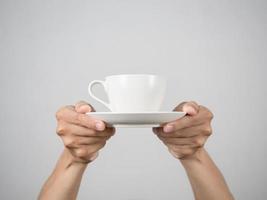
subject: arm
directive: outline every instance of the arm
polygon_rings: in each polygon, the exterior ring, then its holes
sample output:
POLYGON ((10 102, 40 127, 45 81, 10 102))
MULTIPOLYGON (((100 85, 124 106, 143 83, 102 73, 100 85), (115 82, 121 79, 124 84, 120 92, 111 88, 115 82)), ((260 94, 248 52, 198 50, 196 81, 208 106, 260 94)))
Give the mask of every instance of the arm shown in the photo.
POLYGON ((189 102, 187 103, 182 103, 175 108, 176 111, 183 111, 187 113, 185 117, 169 123, 165 124, 163 128, 157 128, 153 130, 158 137, 167 147, 170 153, 176 158, 180 160, 186 171, 190 181, 196 200, 233 200, 233 198, 222 175, 203 147, 206 141, 212 132, 211 125, 211 121, 213 117, 212 113, 207 108, 198 105, 194 102, 189 102))
POLYGON ((106 142, 115 132, 115 128, 106 128, 104 122, 89 117, 86 113, 93 110, 86 102, 80 102, 74 106, 65 106, 58 111, 56 115, 58 124, 57 129, 57 133, 61 138, 65 146, 64 150, 58 161, 54 170, 44 185, 39 195, 38 200, 74 200, 76 199, 83 174, 88 164, 97 158, 99 150, 105 146, 106 142))
POLYGON ((85 163, 73 162, 73 160, 72 156, 69 151, 65 149, 60 157, 56 166, 53 172, 44 185, 41 191, 38 199, 41 200, 51 199, 64 200, 75 200, 78 193, 79 187, 81 182, 82 176, 86 168, 87 164, 85 163))
POLYGON ((182 158, 181 162, 184 167, 186 171, 193 190, 194 194, 196 200, 215 200, 213 199, 220 200, 233 200, 234 198, 231 193, 225 181, 223 176, 204 148, 201 148, 194 157, 183 159, 182 158))

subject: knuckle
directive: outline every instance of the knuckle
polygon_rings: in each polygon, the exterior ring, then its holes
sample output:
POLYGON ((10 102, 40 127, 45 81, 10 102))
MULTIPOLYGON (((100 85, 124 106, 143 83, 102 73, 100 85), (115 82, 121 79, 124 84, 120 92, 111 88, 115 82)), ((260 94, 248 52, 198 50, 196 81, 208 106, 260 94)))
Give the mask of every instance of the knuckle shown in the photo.
POLYGON ((204 111, 207 118, 207 119, 212 120, 214 118, 214 114, 207 108, 203 106, 201 107, 203 107, 203 111, 204 111))
POLYGON ((206 107, 202 105, 200 105, 200 109, 203 114, 205 117, 206 118, 210 120, 212 120, 214 116, 212 112, 206 107))
POLYGON ((209 119, 212 120, 214 118, 214 114, 210 111, 208 109, 208 114, 207 114, 209 119))
POLYGON ((80 158, 83 158, 87 156, 88 154, 86 149, 82 148, 78 149, 76 151, 76 156, 80 158))
POLYGON ((209 125, 205 127, 203 131, 204 133, 204 135, 210 136, 212 133, 212 127, 209 125))
POLYGON ((74 142, 75 143, 73 138, 69 137, 65 137, 67 138, 64 138, 64 145, 69 148, 74 146, 74 142))
POLYGON ((59 123, 57 127, 56 132, 59 136, 61 136, 65 134, 67 130, 66 125, 64 125, 61 123, 59 123))
POLYGON ((198 147, 202 147, 204 145, 204 141, 202 137, 199 137, 194 140, 194 144, 198 147))

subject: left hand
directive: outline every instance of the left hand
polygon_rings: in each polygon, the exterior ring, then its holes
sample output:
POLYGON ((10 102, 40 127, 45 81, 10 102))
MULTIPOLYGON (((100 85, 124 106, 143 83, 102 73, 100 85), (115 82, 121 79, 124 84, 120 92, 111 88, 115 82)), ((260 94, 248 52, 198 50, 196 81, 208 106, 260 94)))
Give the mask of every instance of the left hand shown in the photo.
POLYGON ((167 123, 162 127, 154 128, 153 131, 163 143, 167 146, 169 151, 175 158, 182 159, 190 158, 195 155, 198 151, 202 149, 207 139, 212 133, 211 125, 211 121, 214 115, 206 108, 194 102, 184 102, 177 106, 174 110, 177 111, 183 111, 188 114, 184 117, 175 121, 167 123))

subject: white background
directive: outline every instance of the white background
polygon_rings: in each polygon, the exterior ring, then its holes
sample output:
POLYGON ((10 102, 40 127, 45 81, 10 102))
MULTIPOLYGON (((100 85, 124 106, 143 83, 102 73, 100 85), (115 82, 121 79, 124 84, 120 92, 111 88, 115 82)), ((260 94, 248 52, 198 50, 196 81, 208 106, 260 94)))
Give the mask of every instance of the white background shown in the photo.
MULTIPOLYGON (((87 84, 94 79, 103 79, 106 75, 126 73, 147 73, 163 75, 168 79, 168 90, 162 110, 170 110, 181 101, 194 100, 210 108, 215 116, 213 123, 213 134, 208 141, 206 148, 223 173, 236 199, 249 200, 261 200, 267 197, 266 187, 267 183, 266 141, 267 83, 266 79, 267 43, 267 1, 99 1, 35 1, 2 1, 0 3, 0 136, 0 199, 16 200, 21 199, 36 199, 42 185, 51 172, 63 148, 62 143, 55 133, 56 123, 54 115, 57 109, 63 105, 72 104, 83 98, 93 104, 98 111, 105 111, 104 107, 92 100, 87 93, 87 84)), ((117 133, 101 152, 99 158, 89 166, 84 176, 78 199, 113 200, 160 200, 193 199, 192 191, 185 173, 178 160, 174 159, 163 145, 152 133, 150 129, 118 129, 117 133)))

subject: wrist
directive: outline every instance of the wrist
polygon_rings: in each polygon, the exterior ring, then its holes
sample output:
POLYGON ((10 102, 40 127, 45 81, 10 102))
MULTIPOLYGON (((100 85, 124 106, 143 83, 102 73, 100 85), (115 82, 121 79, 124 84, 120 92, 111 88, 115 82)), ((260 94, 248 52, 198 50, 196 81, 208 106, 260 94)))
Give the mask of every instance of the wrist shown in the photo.
POLYGON ((199 148, 194 154, 180 159, 182 165, 185 167, 192 164, 197 163, 201 163, 203 160, 206 154, 206 152, 204 148, 202 147, 203 148, 199 148))
POLYGON ((65 168, 73 167, 81 169, 85 169, 87 166, 89 162, 83 162, 76 160, 78 159, 74 157, 69 150, 70 149, 65 148, 62 155, 62 159, 63 159, 65 164, 65 168))

